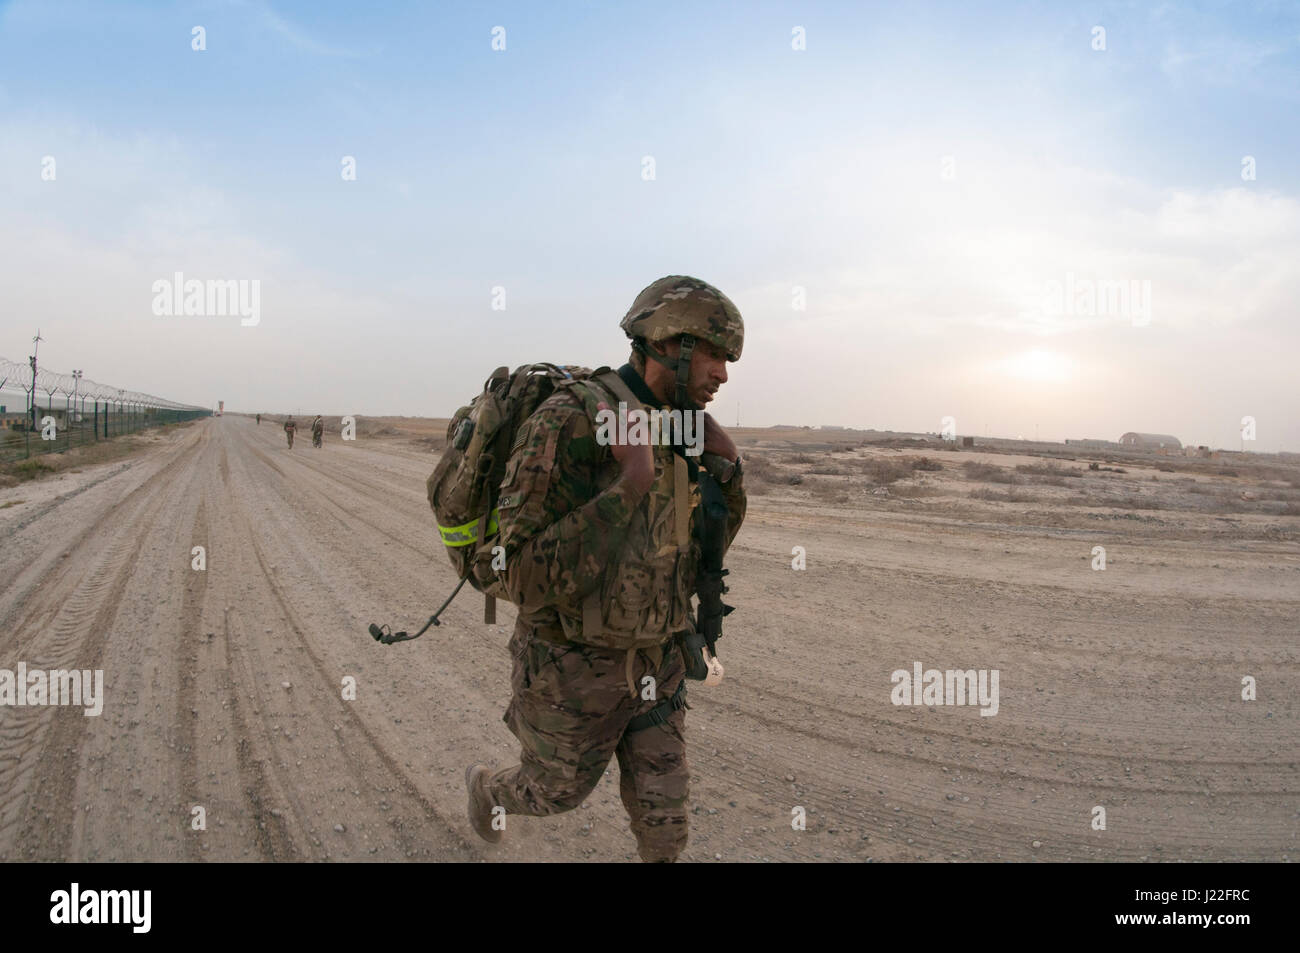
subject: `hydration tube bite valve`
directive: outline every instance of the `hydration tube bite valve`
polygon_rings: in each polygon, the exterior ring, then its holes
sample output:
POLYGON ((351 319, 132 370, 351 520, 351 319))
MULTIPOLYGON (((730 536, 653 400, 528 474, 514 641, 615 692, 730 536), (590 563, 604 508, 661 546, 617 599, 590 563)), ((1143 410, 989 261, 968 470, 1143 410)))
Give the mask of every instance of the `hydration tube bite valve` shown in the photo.
POLYGON ((371 623, 368 629, 369 633, 373 639, 383 644, 388 645, 403 641, 411 640, 419 637, 432 626, 440 625, 439 616, 455 597, 468 579, 466 575, 444 602, 419 631, 411 635, 404 631, 393 633, 388 625, 381 626, 371 623))

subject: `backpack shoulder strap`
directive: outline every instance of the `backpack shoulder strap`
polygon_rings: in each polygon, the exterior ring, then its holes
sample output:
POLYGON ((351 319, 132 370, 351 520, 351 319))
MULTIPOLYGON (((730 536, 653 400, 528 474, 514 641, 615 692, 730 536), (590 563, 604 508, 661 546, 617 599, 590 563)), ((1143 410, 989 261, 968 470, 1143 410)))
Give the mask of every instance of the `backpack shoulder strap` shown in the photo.
MULTIPOLYGON (((618 402, 625 403, 629 412, 635 409, 643 409, 643 406, 615 371, 607 366, 597 369, 585 377, 561 383, 558 387, 569 387, 581 400, 594 425, 597 419, 598 405, 602 401, 614 405, 610 408, 616 411, 618 402)), ((589 632, 599 631, 603 626, 600 586, 584 597, 582 608, 582 620, 583 630, 589 632)))
POLYGON ((643 405, 630 389, 617 372, 610 370, 599 375, 598 380, 606 387, 613 392, 620 402, 626 403, 628 410, 643 409, 643 405))
POLYGON ((599 402, 604 401, 617 411, 617 403, 622 402, 626 404, 628 411, 643 409, 643 405, 617 373, 606 366, 596 370, 586 377, 563 382, 557 387, 569 387, 581 400, 594 424, 597 415, 599 402))

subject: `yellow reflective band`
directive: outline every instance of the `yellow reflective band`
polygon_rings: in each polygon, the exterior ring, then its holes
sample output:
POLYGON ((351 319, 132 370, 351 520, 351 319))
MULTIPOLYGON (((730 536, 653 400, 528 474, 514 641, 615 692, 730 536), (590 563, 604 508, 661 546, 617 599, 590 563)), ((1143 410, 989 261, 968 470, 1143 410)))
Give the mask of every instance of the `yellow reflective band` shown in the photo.
MULTIPOLYGON (((446 527, 436 524, 444 544, 449 547, 459 547, 477 542, 477 531, 480 519, 476 519, 472 521, 456 527, 446 527)), ((488 525, 485 534, 485 538, 496 532, 499 528, 498 523, 499 510, 495 507, 490 513, 488 525)))

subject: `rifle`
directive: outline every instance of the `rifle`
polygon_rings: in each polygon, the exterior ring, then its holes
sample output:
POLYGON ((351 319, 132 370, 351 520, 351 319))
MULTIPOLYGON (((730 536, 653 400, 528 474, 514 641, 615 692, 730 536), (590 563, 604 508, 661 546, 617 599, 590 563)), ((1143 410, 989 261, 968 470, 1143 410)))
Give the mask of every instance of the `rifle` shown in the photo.
POLYGON ((697 479, 701 492, 700 517, 696 526, 697 538, 701 547, 701 560, 696 583, 698 605, 694 629, 686 633, 683 646, 688 678, 705 681, 709 685, 717 684, 722 679, 722 667, 716 660, 716 642, 722 631, 722 619, 735 608, 723 603, 722 597, 728 590, 722 579, 730 572, 723 567, 726 542, 728 511, 720 486, 708 471, 700 466, 697 479))

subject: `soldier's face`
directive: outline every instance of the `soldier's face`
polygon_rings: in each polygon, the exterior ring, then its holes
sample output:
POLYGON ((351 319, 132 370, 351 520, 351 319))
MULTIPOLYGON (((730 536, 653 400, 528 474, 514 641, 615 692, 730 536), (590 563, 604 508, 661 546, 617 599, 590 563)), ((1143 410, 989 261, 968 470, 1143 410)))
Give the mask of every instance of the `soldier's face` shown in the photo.
MULTIPOLYGON (((690 400, 698 407, 704 407, 711 402, 720 386, 728 380, 726 352, 712 343, 698 340, 693 351, 687 389, 690 400)), ((680 341, 676 338, 664 343, 665 354, 676 359, 680 354, 680 341)), ((675 380, 670 386, 670 393, 675 384, 675 380)))

